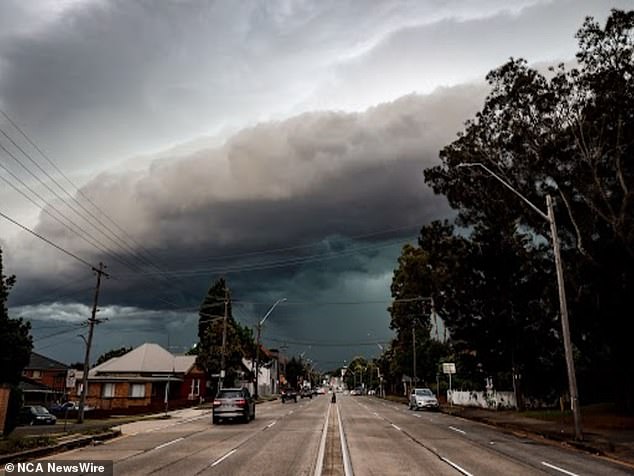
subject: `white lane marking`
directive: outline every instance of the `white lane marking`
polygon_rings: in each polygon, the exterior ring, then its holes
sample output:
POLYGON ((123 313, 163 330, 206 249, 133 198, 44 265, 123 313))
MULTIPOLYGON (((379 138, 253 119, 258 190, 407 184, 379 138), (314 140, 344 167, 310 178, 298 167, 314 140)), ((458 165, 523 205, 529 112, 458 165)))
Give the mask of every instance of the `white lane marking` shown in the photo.
POLYGON ((447 463, 466 476, 474 476, 472 475, 474 474, 470 473, 463 468, 444 457, 441 457, 441 459, 447 463))
POLYGON ((219 464, 227 458, 237 451, 237 448, 230 451, 226 454, 212 463, 211 466, 212 467, 213 467, 219 464))
POLYGON ((164 443, 154 448, 154 450, 157 450, 168 446, 183 440, 184 438, 185 437, 181 437, 166 443, 164 443))
POLYGON ((466 434, 466 432, 465 431, 455 427, 451 426, 449 426, 450 429, 454 431, 458 432, 462 434, 466 434))
POLYGON ((378 417, 379 416, 377 412, 373 412, 374 415, 378 417))
POLYGON ((414 414, 415 417, 420 418, 421 418, 421 416, 417 414, 414 414))
POLYGON ((270 428, 276 424, 276 421, 271 422, 268 426, 267 424, 266 428, 270 428))
POLYGON ((392 423, 391 422, 391 426, 393 426, 396 430, 401 431, 402 431, 402 429, 396 425, 392 423))
POLYGON ((342 422, 339 409, 339 406, 337 406, 337 413, 339 429, 341 446, 344 465, 344 472, 345 476, 352 476, 353 472, 347 445, 342 422))
POLYGON ((293 414, 294 410, 292 410, 288 412, 288 416, 289 415, 293 414))
POLYGON ((548 463, 543 461, 542 462, 541 464, 545 466, 558 471, 562 473, 566 474, 570 476, 579 476, 578 474, 568 471, 564 469, 548 463))
POLYGON ((327 430, 331 405, 329 405, 326 415, 323 428, 322 433, 317 460, 317 463, 315 467, 314 476, 321 476, 322 472, 325 453, 327 430))

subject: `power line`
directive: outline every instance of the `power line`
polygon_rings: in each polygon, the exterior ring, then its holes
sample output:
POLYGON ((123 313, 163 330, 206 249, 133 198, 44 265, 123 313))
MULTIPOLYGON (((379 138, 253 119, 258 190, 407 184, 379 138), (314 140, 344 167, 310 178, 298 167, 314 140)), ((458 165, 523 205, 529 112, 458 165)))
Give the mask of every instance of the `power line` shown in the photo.
POLYGON ((55 248, 69 256, 94 270, 94 267, 89 262, 81 258, 73 253, 58 245, 53 242, 40 234, 32 230, 16 221, 0 211, 0 216, 4 218, 12 223, 17 226, 31 234, 44 241, 55 248))

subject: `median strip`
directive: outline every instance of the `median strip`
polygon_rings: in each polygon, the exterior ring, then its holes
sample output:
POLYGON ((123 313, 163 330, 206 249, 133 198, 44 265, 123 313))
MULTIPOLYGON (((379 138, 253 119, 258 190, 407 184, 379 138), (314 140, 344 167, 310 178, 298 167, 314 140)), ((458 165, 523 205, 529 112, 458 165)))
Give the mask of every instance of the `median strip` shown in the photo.
POLYGON ((325 419, 323 429, 318 453, 316 466, 315 467, 314 476, 321 476, 323 468, 324 459, 327 436, 328 425, 331 406, 329 404, 325 419))
POLYGON ((339 406, 337 406, 337 414, 341 447, 343 459, 345 476, 352 476, 353 474, 348 448, 342 422, 339 409, 339 406))

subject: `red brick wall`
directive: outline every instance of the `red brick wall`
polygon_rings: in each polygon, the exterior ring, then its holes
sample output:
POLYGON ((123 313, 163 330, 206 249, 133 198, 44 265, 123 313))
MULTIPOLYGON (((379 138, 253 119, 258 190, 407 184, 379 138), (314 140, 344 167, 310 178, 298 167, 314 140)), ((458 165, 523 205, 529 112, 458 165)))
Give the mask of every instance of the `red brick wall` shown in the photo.
POLYGON ((8 408, 10 392, 10 388, 0 386, 0 434, 4 433, 4 426, 8 408))

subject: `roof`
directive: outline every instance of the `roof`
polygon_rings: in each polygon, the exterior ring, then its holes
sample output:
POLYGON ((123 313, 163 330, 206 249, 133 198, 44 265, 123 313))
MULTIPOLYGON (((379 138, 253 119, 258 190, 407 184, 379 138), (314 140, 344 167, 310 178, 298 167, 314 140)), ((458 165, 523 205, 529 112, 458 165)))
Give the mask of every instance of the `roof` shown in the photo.
POLYGON ((22 376, 18 386, 23 392, 53 393, 55 391, 48 386, 33 380, 26 377, 22 376))
POLYGON ((196 360, 196 356, 175 356, 159 345, 154 343, 146 343, 121 356, 113 358, 91 369, 90 375, 102 375, 108 373, 188 373, 194 365, 196 360))
POLYGON ((31 351, 30 359, 28 364, 24 369, 51 370, 65 370, 69 368, 68 366, 60 362, 37 353, 31 351))

